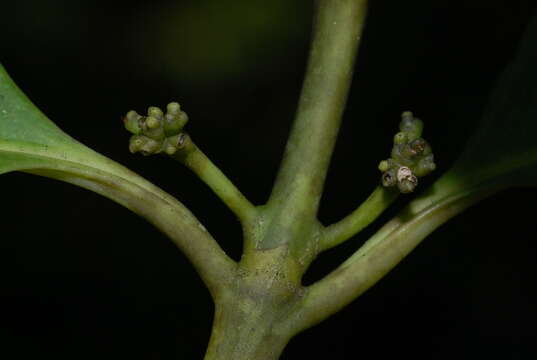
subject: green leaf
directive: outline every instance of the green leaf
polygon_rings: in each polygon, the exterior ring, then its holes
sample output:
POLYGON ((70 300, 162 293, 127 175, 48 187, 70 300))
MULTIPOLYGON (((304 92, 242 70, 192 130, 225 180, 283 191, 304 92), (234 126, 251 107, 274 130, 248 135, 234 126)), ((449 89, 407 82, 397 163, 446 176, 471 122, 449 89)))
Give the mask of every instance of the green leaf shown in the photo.
POLYGON ((485 194, 489 196, 502 189, 517 186, 537 186, 537 15, 528 26, 519 46, 517 54, 501 75, 485 110, 479 126, 460 157, 453 167, 435 182, 430 188, 409 204, 405 217, 409 218, 436 208, 450 208, 454 202, 468 198, 480 198, 485 194))
POLYGON ((133 172, 89 148, 72 138, 61 130, 36 107, 31 102, 9 77, 4 68, 0 64, 0 174, 17 170, 49 177, 77 185, 105 196, 123 205, 146 218, 154 217, 142 200, 152 197, 158 198, 162 204, 172 204, 182 207, 175 199, 133 172))
POLYGON ((89 180, 101 182, 117 181, 121 180, 149 188, 149 183, 127 169, 92 150, 63 132, 36 107, 16 85, 0 64, 0 174, 16 170, 26 171, 56 178, 78 184, 84 179, 88 188, 89 180))
POLYGON ((36 107, 32 103, 16 85, 0 64, 0 174, 16 170, 30 171, 37 170, 57 170, 80 167, 104 169, 109 166, 112 162, 67 135, 52 122, 36 107))
POLYGON ((515 58, 500 77, 497 85, 491 96, 480 125, 461 157, 451 172, 453 176, 457 176, 468 182, 475 184, 487 181, 499 181, 505 186, 528 185, 537 185, 537 15, 528 26, 521 42, 515 58))

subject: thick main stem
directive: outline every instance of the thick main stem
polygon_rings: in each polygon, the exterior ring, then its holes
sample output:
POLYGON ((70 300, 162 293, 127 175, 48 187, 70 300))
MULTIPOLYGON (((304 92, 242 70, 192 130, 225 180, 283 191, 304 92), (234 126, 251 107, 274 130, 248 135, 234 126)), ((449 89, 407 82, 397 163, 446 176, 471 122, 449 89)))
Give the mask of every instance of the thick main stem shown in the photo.
POLYGON ((297 310, 302 300, 303 289, 300 283, 300 272, 296 262, 288 256, 288 248, 284 245, 279 248, 270 250, 253 250, 246 253, 240 263, 234 278, 229 286, 215 297, 216 308, 211 337, 206 355, 204 360, 274 360, 278 359, 286 344, 296 332, 296 328, 293 323, 288 321, 297 310))
POLYGON ((262 308, 260 309, 253 309, 249 313, 239 309, 240 305, 238 303, 234 308, 228 307, 217 306, 215 312, 215 318, 212 331, 211 339, 204 360, 250 360, 254 359, 259 360, 277 360, 291 336, 279 336, 271 332, 271 313, 262 308))
POLYGON ((363 0, 318 0, 316 16, 314 22, 312 44, 308 66, 295 121, 286 148, 284 158, 269 201, 269 207, 276 208, 288 218, 302 219, 315 217, 324 184, 326 173, 333 150, 352 77, 355 57, 363 26, 367 2, 363 0))

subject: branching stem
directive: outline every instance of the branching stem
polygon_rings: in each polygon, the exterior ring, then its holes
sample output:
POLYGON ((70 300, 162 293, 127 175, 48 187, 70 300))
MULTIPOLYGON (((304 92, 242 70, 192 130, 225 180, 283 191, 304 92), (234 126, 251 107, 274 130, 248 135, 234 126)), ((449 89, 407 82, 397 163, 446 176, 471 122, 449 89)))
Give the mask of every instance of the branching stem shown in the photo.
POLYGON ((194 144, 188 135, 183 135, 185 136, 183 148, 170 156, 179 161, 191 170, 204 182, 208 185, 211 189, 239 219, 243 223, 249 221, 256 214, 256 209, 240 191, 213 162, 194 144))
POLYGON ((53 166, 49 166, 50 158, 55 152, 50 147, 44 152, 31 154, 39 159, 46 166, 24 169, 29 173, 49 177, 76 185, 98 193, 122 205, 146 219, 169 237, 190 260, 209 289, 213 296, 220 292, 235 271, 237 264, 227 256, 211 235, 189 210, 173 197, 126 168, 96 153, 90 151, 88 157, 87 150, 83 150, 79 153, 73 150, 68 159, 58 158, 53 166))
POLYGON ((399 192, 391 188, 385 188, 379 185, 372 193, 356 210, 340 221, 325 228, 321 236, 320 250, 323 251, 332 248, 349 239, 371 223, 396 199, 399 192))
POLYGON ((467 189, 438 199, 433 190, 427 195, 412 202, 397 216, 386 224, 347 260, 334 271, 318 282, 308 287, 302 309, 296 315, 301 330, 312 326, 338 311, 359 296, 377 282, 394 267, 426 237, 438 227, 454 216, 476 203, 498 191, 498 187, 490 186, 485 186, 467 189))
POLYGON ((281 165, 268 205, 273 208, 278 208, 288 218, 305 219, 315 217, 324 184, 326 173, 333 150, 352 77, 354 62, 365 18, 367 0, 318 0, 313 29, 313 36, 308 65, 296 116, 281 165))

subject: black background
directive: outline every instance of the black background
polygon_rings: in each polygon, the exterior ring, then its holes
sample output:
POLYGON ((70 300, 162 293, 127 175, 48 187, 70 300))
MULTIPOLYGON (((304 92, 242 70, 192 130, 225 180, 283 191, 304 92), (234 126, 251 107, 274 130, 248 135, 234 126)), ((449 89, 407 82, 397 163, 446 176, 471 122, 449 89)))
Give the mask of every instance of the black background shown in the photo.
MULTIPOLYGON (((256 205, 266 200, 280 160, 297 101, 306 58, 312 8, 310 0, 72 1, 22 0, 0 4, 0 61, 26 94, 64 131, 96 150, 125 165, 171 193, 192 210, 230 255, 237 259, 241 250, 241 229, 230 213, 202 183, 177 163, 163 157, 144 158, 127 153, 128 136, 119 119, 126 111, 178 100, 191 118, 188 129, 197 143, 256 205)), ((210 333, 212 303, 207 291, 183 255, 149 224, 118 205, 91 192, 48 179, 13 172, 0 178, 2 199, 0 245, 0 359, 52 358, 57 359, 201 359, 210 333)), ((532 189, 512 189, 485 201, 438 229, 384 279, 343 311, 292 340, 281 358, 335 358, 411 356, 415 359, 487 358, 526 359, 537 355, 535 208, 537 193, 532 189)), ((439 168, 428 184, 454 162, 479 118, 497 76, 515 52, 518 41, 536 6, 535 1, 510 0, 430 1, 376 1, 372 4, 344 121, 328 179, 319 218, 326 224, 336 221, 359 204, 378 182, 377 161, 386 157, 402 110, 412 110, 425 121, 425 137, 432 143, 439 168)), ((321 256, 304 279, 309 284, 339 264, 412 196, 404 196, 374 225, 349 242, 321 256)))

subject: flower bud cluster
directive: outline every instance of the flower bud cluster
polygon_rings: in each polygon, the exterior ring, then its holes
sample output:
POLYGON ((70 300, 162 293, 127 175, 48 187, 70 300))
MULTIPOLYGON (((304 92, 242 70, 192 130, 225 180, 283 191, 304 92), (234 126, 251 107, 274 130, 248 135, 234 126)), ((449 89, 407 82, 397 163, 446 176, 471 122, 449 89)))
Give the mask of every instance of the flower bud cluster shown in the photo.
POLYGON ((379 170, 383 173, 381 179, 383 186, 388 187, 397 186, 401 193, 410 193, 415 189, 418 183, 418 177, 422 177, 428 174, 435 169, 434 157, 430 146, 421 136, 423 129, 423 122, 419 119, 414 117, 411 112, 403 112, 400 127, 400 131, 394 137, 394 145, 389 159, 381 161, 379 165, 379 170))
POLYGON ((145 155, 154 154, 164 152, 171 155, 184 146, 187 135, 182 132, 183 128, 188 120, 187 114, 181 110, 180 105, 176 102, 172 102, 167 105, 166 114, 160 108, 152 106, 148 108, 147 116, 139 115, 136 111, 132 110, 127 113, 123 120, 126 129, 134 135, 130 138, 129 149, 132 153, 139 152, 145 155))

